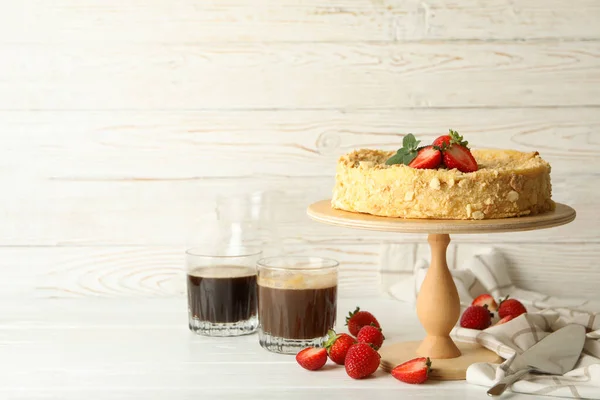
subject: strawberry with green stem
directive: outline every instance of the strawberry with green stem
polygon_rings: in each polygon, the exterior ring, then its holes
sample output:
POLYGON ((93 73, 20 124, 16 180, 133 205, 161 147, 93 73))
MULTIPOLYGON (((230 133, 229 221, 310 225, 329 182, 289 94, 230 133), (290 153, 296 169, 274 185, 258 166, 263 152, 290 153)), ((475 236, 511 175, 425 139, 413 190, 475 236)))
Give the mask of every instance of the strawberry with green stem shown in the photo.
POLYGON ((356 337, 363 326, 372 324, 379 328, 381 327, 374 315, 369 312, 365 311, 361 311, 359 307, 356 307, 355 311, 349 313, 348 317, 346 317, 346 324, 351 335, 356 337))
POLYGON ((378 350, 382 345, 385 338, 383 334, 381 329, 373 324, 371 324, 362 327, 357 335, 357 341, 360 343, 364 343, 371 344, 375 350, 378 350))
POLYGON ((329 330, 328 333, 329 338, 324 346, 327 349, 329 357, 332 361, 339 365, 344 365, 346 357, 348 351, 351 346, 358 342, 351 336, 345 333, 338 334, 333 330, 329 330))
POLYGON ((398 150, 395 154, 386 161, 386 165, 403 164, 418 169, 433 169, 437 168, 443 164, 449 169, 457 169, 462 172, 473 172, 478 170, 478 166, 476 161, 468 147, 468 142, 454 130, 450 129, 448 135, 440 136, 429 146, 419 147, 420 141, 415 138, 413 134, 407 134, 403 139, 403 147, 398 150))
POLYGON ((499 305, 498 312, 500 319, 510 315, 514 318, 518 317, 518 316, 527 312, 526 308, 522 303, 515 299, 509 299, 509 296, 505 296, 507 297, 501 300, 499 305))
POLYGON ((449 169, 457 169, 463 173, 474 172, 478 170, 478 165, 468 146, 468 142, 454 130, 450 129, 448 135, 441 136, 434 140, 433 145, 439 148, 443 155, 443 164, 449 169))
POLYGON ((456 130, 449 129, 449 134, 441 136, 435 139, 432 145, 437 146, 440 150, 444 150, 451 145, 455 144, 463 146, 468 148, 468 141, 464 141, 464 139, 456 130))

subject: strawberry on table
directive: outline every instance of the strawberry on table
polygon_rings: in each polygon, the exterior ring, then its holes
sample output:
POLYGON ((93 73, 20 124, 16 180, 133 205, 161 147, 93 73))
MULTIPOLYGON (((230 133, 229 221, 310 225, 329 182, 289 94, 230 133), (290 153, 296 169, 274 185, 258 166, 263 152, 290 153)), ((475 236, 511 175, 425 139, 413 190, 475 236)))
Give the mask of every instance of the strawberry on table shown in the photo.
POLYGON ((372 324, 380 329, 380 325, 374 315, 369 312, 365 311, 360 311, 360 307, 356 307, 355 312, 350 312, 348 317, 346 317, 346 324, 351 335, 357 336, 360 330, 363 326, 372 324))
POLYGON ((506 323, 515 318, 511 315, 508 315, 501 319, 492 326, 496 326, 501 325, 505 323, 506 323))
POLYGON ((296 355, 296 359, 299 365, 308 370, 313 371, 317 370, 323 367, 327 360, 327 352, 325 348, 308 347, 302 350, 296 355))
POLYGON ((503 300, 501 301, 499 307, 498 312, 500 319, 510 315, 515 318, 522 314, 528 312, 522 303, 515 299, 509 299, 508 296, 503 300))
POLYGON ((374 325, 367 325, 362 327, 358 333, 357 338, 357 342, 371 344, 375 350, 378 350, 381 346, 385 338, 382 333, 381 328, 377 327, 374 325))
POLYGON ((485 306, 487 305, 488 310, 492 312, 494 312, 498 310, 498 304, 490 294, 482 294, 474 299, 471 305, 481 306, 485 306))
POLYGON ((479 306, 471 306, 466 309, 461 317, 460 322, 460 326, 464 328, 474 329, 481 330, 488 328, 491 324, 491 314, 486 306, 479 306))
POLYGON ((433 146, 426 146, 419 149, 416 157, 407 166, 418 169, 433 169, 437 168, 441 165, 442 161, 442 152, 438 149, 433 146))
POLYGON ((420 384, 425 382, 428 378, 431 367, 431 362, 429 358, 421 357, 406 362, 395 367, 391 372, 393 377, 403 382, 413 384, 420 384))
POLYGON ((351 346, 358 342, 351 336, 345 333, 339 334, 332 330, 328 332, 329 337, 328 341, 325 343, 325 347, 328 351, 329 357, 332 361, 339 365, 344 365, 345 359, 348 351, 351 346))
POLYGON ((346 373, 353 379, 361 379, 371 375, 378 369, 380 362, 380 354, 368 344, 364 343, 357 343, 350 347, 346 355, 345 366, 346 373))

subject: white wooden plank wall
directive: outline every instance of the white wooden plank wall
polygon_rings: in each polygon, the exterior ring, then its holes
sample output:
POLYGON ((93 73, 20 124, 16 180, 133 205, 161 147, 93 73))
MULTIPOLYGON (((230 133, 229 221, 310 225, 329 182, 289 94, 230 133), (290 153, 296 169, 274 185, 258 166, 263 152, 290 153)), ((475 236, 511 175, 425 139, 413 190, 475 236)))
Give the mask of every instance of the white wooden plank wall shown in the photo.
POLYGON ((522 286, 558 294, 568 292, 598 297, 600 245, 600 157, 600 2, 593 0, 466 0, 458 2, 443 0, 129 0, 3 0, 0 16, 0 213, 0 296, 77 297, 181 296, 183 249, 204 237, 213 219, 217 196, 266 191, 262 212, 276 222, 262 226, 262 239, 291 253, 328 255, 342 261, 342 295, 376 295, 409 272, 415 259, 426 251, 422 236, 362 232, 322 226, 308 221, 303 212, 309 202, 330 196, 336 157, 356 147, 397 148, 404 133, 412 132, 429 141, 449 128, 459 129, 478 147, 504 147, 538 151, 553 164, 554 197, 577 208, 579 218, 570 226, 539 232, 454 237, 451 260, 455 265, 482 246, 496 245, 508 251, 512 276, 522 286))

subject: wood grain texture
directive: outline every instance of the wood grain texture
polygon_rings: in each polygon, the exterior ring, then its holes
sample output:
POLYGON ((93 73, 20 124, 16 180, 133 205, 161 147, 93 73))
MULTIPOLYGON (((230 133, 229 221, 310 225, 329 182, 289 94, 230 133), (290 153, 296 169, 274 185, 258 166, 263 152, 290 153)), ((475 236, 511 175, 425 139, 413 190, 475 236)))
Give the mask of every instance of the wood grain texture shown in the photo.
MULTIPOLYGON (((5 3, 0 18, 0 183, 5 190, 0 198, 0 278, 1 296, 82 297, 166 297, 182 295, 178 278, 181 249, 210 237, 218 197, 267 191, 258 232, 250 239, 298 253, 319 253, 341 259, 351 271, 342 286, 374 296, 390 278, 396 279, 413 264, 424 237, 324 227, 305 218, 306 205, 331 195, 335 158, 355 147, 397 148, 403 133, 412 132, 429 141, 450 127, 461 131, 475 144, 539 151, 552 163, 555 200, 575 206, 579 218, 569 226, 538 232, 503 234, 501 244, 515 254, 514 274, 521 285, 560 294, 563 281, 591 296, 597 292, 598 206, 600 102, 599 3, 594 0, 502 0, 449 2, 444 0, 332 0, 326 4, 313 0, 208 1, 204 0, 22 0, 5 3), (416 248, 404 256, 404 244, 416 248), (574 269, 564 268, 565 260, 575 264, 574 269), (534 263, 541 251, 543 264, 534 263)), ((498 244, 497 234, 456 237, 451 256, 458 261, 471 246, 498 244)), ((71 374, 54 386, 78 380, 71 374)))
POLYGON ((600 29, 596 21, 600 13, 600 7, 594 0, 576 0, 568 3, 558 0, 489 0, 485 2, 466 0, 456 3, 443 0, 418 1, 414 0, 333 0, 326 3, 313 0, 299 2, 292 0, 261 0, 250 3, 236 0, 222 0, 218 2, 203 0, 131 0, 124 4, 116 0, 63 0, 48 2, 37 0, 22 0, 8 3, 0 18, 0 35, 3 41, 24 42, 118 42, 159 42, 174 43, 185 42, 265 41, 379 41, 441 39, 445 40, 466 39, 483 40, 487 39, 600 38, 600 29))
POLYGON ((556 210, 538 215, 515 218, 475 220, 410 219, 383 217, 360 213, 349 212, 332 208, 330 199, 311 204, 307 210, 308 216, 318 222, 349 228, 404 233, 452 234, 457 233, 467 234, 516 232, 552 228, 567 224, 573 221, 576 215, 575 210, 567 205, 557 203, 556 210))
MULTIPOLYGON (((169 247, 20 247, 18 248, 0 248, 0 270, 4 279, 0 284, 1 292, 0 297, 74 298, 91 297, 109 298, 114 297, 126 298, 139 297, 182 297, 185 291, 184 256, 185 247, 175 248, 169 247)), ((377 297, 380 292, 380 280, 377 246, 354 244, 331 246, 291 246, 286 249, 287 254, 300 255, 322 256, 334 258, 340 262, 339 283, 339 297, 353 297, 357 293, 363 296, 377 297)))
MULTIPOLYGON (((305 387, 306 381, 299 381, 298 385, 305 384, 301 389, 295 388, 268 387, 252 388, 246 387, 234 388, 228 387, 225 393, 223 389, 201 386, 186 387, 185 391, 179 390, 181 384, 172 384, 170 379, 152 387, 141 384, 134 389, 130 388, 123 389, 118 386, 113 390, 113 382, 108 390, 104 384, 101 391, 96 387, 89 389, 86 385, 75 390, 66 391, 63 389, 49 390, 58 394, 62 400, 78 400, 84 397, 90 400, 103 400, 107 396, 118 398, 122 395, 131 400, 158 400, 173 396, 173 392, 178 392, 178 399, 192 400, 200 396, 218 398, 226 400, 246 399, 277 400, 284 398, 291 400, 302 400, 306 398, 320 397, 333 398, 341 396, 348 400, 364 400, 365 391, 346 387, 339 383, 340 387, 305 387)), ((389 386, 384 387, 368 386, 367 390, 375 392, 379 400, 427 399, 451 399, 460 398, 466 400, 478 400, 482 396, 481 388, 474 387, 458 383, 454 384, 450 383, 443 388, 443 398, 431 388, 419 391, 413 389, 406 394, 399 393, 396 382, 389 382, 389 386)), ((42 398, 48 394, 47 386, 41 385, 42 389, 38 387, 30 387, 25 391, 15 383, 12 387, 4 389, 0 388, 0 393, 4 393, 11 399, 34 398, 42 398)), ((515 395, 511 397, 516 400, 527 400, 527 395, 515 395)), ((389 375, 379 371, 376 376, 385 377, 389 375)), ((356 385, 362 387, 362 383, 356 385)))
MULTIPOLYGON (((396 240, 397 235, 360 232, 311 223, 305 215, 306 205, 330 196, 336 159, 339 155, 358 147, 396 149, 404 132, 413 132, 425 141, 430 141, 449 127, 461 130, 472 143, 528 151, 537 150, 551 162, 554 198, 575 207, 580 216, 571 226, 530 234, 504 234, 502 240, 512 242, 539 240, 566 242, 597 241, 598 205, 594 182, 598 180, 599 158, 594 156, 600 149, 597 134, 600 124, 600 113, 597 108, 553 109, 437 110, 379 110, 355 112, 322 111, 146 112, 0 112, 0 127, 4 140, 0 152, 0 182, 10 190, 10 196, 0 196, 0 204, 4 219, 0 227, 0 242, 5 245, 178 245, 194 243, 206 222, 215 218, 216 197, 263 191, 269 193, 261 207, 276 215, 278 233, 286 243, 346 243, 359 240, 375 244, 382 240, 396 240)), ((463 239, 494 242, 494 236, 463 239)), ((402 235, 402 240, 423 240, 421 236, 402 235)))
MULTIPOLYGON (((542 242, 537 244, 525 245, 506 244, 499 242, 493 245, 502 251, 508 260, 509 273, 516 286, 546 293, 551 293, 564 296, 568 294, 574 297, 581 297, 600 300, 600 294, 597 288, 600 283, 600 270, 598 266, 598 245, 594 242, 588 242, 575 245, 563 246, 555 246, 551 244, 542 242)), ((474 246, 459 246, 457 260, 463 260, 466 254, 473 254, 474 246)))
MULTIPOLYGON (((126 247, 104 246, 60 247, 51 246, 47 247, 0 247, 0 268, 3 278, 0 282, 0 297, 5 299, 16 298, 124 298, 181 297, 185 289, 183 271, 183 247, 126 247)), ((598 284, 600 280, 600 271, 597 267, 597 260, 600 256, 597 243, 506 243, 500 239, 505 234, 495 234, 495 242, 464 242, 461 236, 454 238, 448 262, 451 267, 459 266, 476 252, 486 246, 498 247, 508 259, 509 274, 518 287, 534 290, 553 295, 565 295, 565 287, 577 288, 577 296, 598 299, 598 284)), ((380 258, 381 247, 379 243, 349 241, 345 243, 311 243, 286 247, 287 252, 292 254, 325 256, 337 259, 341 262, 340 285, 340 296, 349 298, 354 296, 377 297, 391 284, 407 277, 410 273, 380 258)), ((415 260, 429 256, 429 249, 426 243, 406 243, 404 235, 396 238, 398 244, 395 255, 403 260, 409 253, 415 260)))
MULTIPOLYGON (((277 217, 263 221, 255 227, 257 236, 275 237, 287 244, 342 243, 366 241, 397 240, 399 234, 364 232, 332 227, 322 227, 308 220, 305 214, 306 206, 330 194, 332 178, 294 178, 258 176, 250 179, 170 181, 84 181, 48 182, 32 180, 26 184, 19 182, 11 185, 11 196, 1 199, 2 209, 5 216, 0 228, 0 239, 3 245, 185 245, 203 241, 216 220, 214 209, 217 204, 214 197, 236 191, 264 190, 282 200, 270 209, 277 217), (300 192, 302 187, 307 187, 307 193, 300 192)), ((579 217, 571 226, 533 233, 505 234, 502 240, 511 242, 547 240, 558 242, 598 242, 598 224, 600 220, 592 186, 584 179, 571 179, 564 177, 556 186, 557 200, 564 197, 577 210, 579 217)), ((467 241, 495 241, 499 238, 484 236, 477 239, 468 237, 467 241)), ((402 240, 423 240, 421 235, 402 235, 402 240)))
MULTIPOLYGON (((176 299, 133 299, 126 301, 119 299, 88 299, 0 303, 0 395, 8 399, 50 398, 103 400, 108 397, 116 399, 184 399, 211 398, 229 400, 237 399, 298 400, 325 396, 355 400, 364 399, 366 395, 386 400, 423 399, 455 399, 476 400, 482 398, 484 390, 478 386, 446 382, 419 386, 400 384, 390 375, 379 369, 374 379, 350 380, 342 367, 334 367, 332 363, 317 374, 300 371, 294 357, 266 352, 259 346, 257 335, 232 338, 211 338, 194 335, 187 330, 185 299, 176 299)), ((356 298, 339 301, 337 327, 343 332, 344 316, 359 303, 361 307, 376 314, 385 327, 387 340, 394 341, 419 338, 421 332, 412 306, 389 300, 356 298)), ((527 396, 514 395, 515 399, 526 400, 527 396)))
MULTIPOLYGON (((448 264, 451 269, 460 268, 468 259, 490 247, 499 249, 507 261, 506 267, 513 282, 518 287, 550 294, 575 297, 581 297, 600 300, 597 288, 600 281, 600 271, 597 267, 597 260, 600 255, 596 241, 578 243, 558 244, 543 238, 536 243, 505 242, 505 234, 491 235, 496 241, 475 243, 466 241, 467 238, 479 238, 481 235, 453 235, 448 254, 448 264)), ((385 290, 394 284, 410 275, 415 262, 420 259, 428 260, 430 256, 430 249, 427 243, 406 243, 399 241, 394 244, 393 252, 381 260, 382 288, 385 290), (395 259, 401 259, 403 263, 398 263, 395 259)), ((534 240, 539 232, 531 232, 534 240)))
POLYGON ((297 43, 141 44, 118 44, 111 46, 88 44, 57 45, 35 44, 0 44, 0 94, 0 109, 108 110, 241 109, 289 109, 439 107, 491 107, 600 105, 600 41, 553 42, 487 43, 458 43, 446 42, 416 43, 297 43))
MULTIPOLYGON (((478 362, 501 363, 504 361, 500 356, 478 344, 458 342, 455 343, 462 353, 459 357, 447 359, 440 359, 430 358, 433 366, 429 377, 433 380, 439 380, 443 381, 452 380, 466 380, 466 369, 472 364, 478 362)), ((389 372, 396 366, 415 358, 420 341, 413 341, 411 342, 403 342, 385 345, 385 343, 379 352, 381 355, 381 368, 389 372)))
POLYGON ((552 164, 554 174, 591 174, 600 169, 600 160, 596 155, 600 150, 600 108, 432 109, 349 111, 324 110, 320 111, 104 111, 60 112, 0 111, 0 130, 3 134, 3 145, 0 149, 0 171, 8 173, 39 179, 108 180, 174 180, 262 175, 309 176, 332 176, 337 157, 356 148, 378 148, 394 150, 400 146, 404 134, 411 132, 427 143, 452 127, 465 135, 475 147, 510 148, 523 151, 537 151, 552 164), (587 172, 581 170, 581 161, 590 167, 587 172), (227 168, 213 168, 222 164, 227 168))

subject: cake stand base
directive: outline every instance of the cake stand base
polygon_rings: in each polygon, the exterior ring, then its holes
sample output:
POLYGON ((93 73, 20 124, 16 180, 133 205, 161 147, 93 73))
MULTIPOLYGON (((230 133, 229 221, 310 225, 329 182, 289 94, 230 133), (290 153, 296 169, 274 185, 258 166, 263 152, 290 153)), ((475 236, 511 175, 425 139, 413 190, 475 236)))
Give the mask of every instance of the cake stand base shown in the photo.
MULTIPOLYGON (((466 370, 471 364, 479 362, 500 363, 504 360, 495 353, 477 344, 461 342, 455 342, 461 353, 459 357, 443 359, 431 359, 432 365, 429 377, 435 380, 464 380, 466 377, 466 370)), ((379 351, 381 358, 381 368, 388 372, 396 366, 417 357, 417 349, 422 341, 414 341, 384 345, 379 351)))
POLYGON ((577 213, 571 207, 557 203, 554 211, 534 216, 489 220, 416 220, 382 217, 332 209, 329 199, 312 204, 308 209, 308 215, 316 221, 344 227, 372 230, 412 233, 427 233, 431 251, 431 262, 424 280, 420 288, 416 304, 417 315, 426 333, 425 338, 419 342, 398 343, 383 347, 380 351, 383 369, 390 370, 399 364, 417 357, 429 357, 432 361, 432 378, 442 380, 461 380, 466 378, 466 370, 472 363, 481 362, 501 363, 502 359, 494 353, 477 344, 455 343, 449 335, 460 317, 460 302, 456 286, 447 264, 446 253, 451 233, 472 233, 513 232, 547 228, 563 225, 574 220, 577 213))

